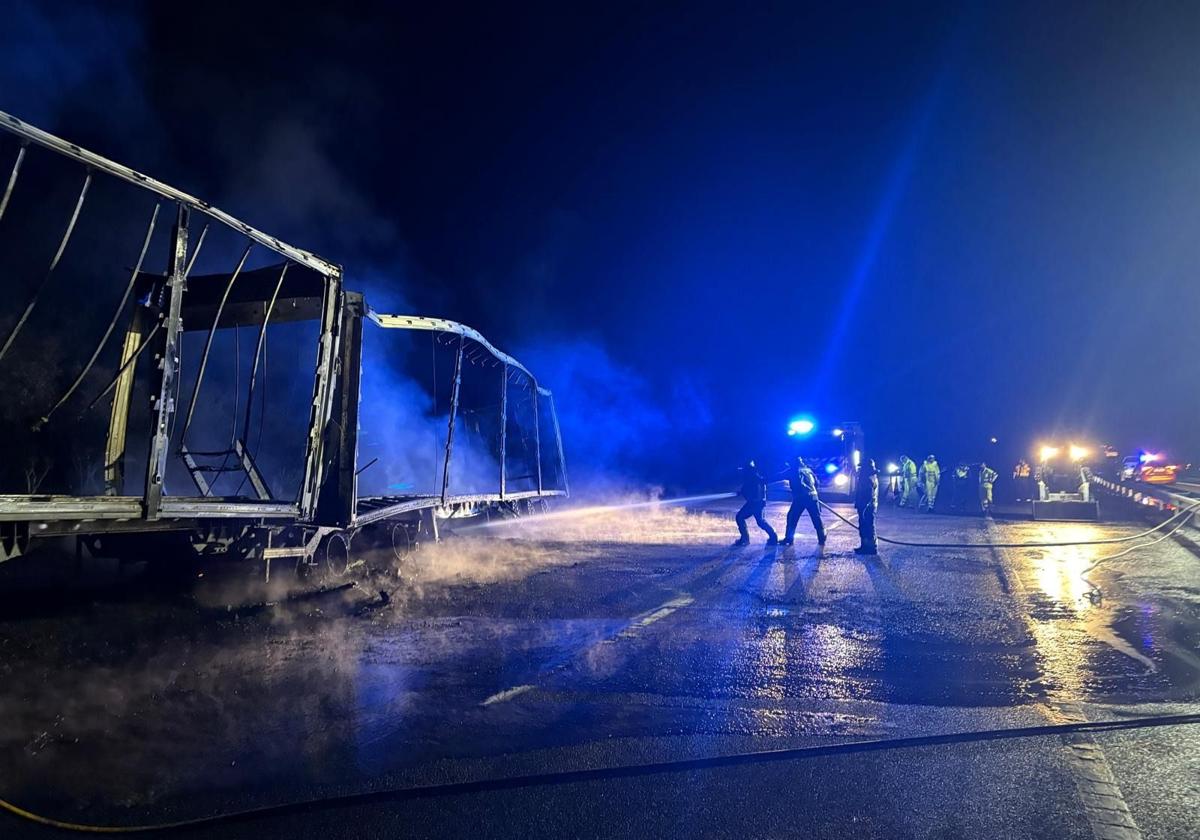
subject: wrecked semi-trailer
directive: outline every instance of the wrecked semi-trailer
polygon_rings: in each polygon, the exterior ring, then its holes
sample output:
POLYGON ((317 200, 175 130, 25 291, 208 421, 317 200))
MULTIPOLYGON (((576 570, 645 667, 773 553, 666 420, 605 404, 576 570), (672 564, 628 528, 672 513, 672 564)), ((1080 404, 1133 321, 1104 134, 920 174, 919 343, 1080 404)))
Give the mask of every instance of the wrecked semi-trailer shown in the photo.
POLYGON ((552 394, 520 363, 467 326, 445 319, 380 314, 357 292, 344 289, 341 267, 269 235, 194 197, 0 112, 0 254, 11 282, 0 319, 0 451, 0 562, 20 557, 43 540, 72 538, 78 550, 127 560, 174 553, 239 557, 294 564, 299 573, 344 574, 359 544, 384 542, 403 554, 423 538, 436 538, 439 520, 481 514, 518 515, 568 491, 562 443, 552 394))

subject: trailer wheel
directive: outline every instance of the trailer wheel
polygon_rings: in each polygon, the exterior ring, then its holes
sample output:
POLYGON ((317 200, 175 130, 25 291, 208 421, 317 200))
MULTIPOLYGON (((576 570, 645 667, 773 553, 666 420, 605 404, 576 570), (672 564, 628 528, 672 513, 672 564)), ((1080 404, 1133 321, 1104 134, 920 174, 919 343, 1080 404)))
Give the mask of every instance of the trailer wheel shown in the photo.
POLYGON ((340 532, 329 535, 325 542, 323 558, 326 576, 332 578, 341 578, 348 572, 351 562, 350 536, 340 532))
POLYGON ((394 522, 391 528, 391 542, 396 561, 403 561, 416 549, 416 542, 406 523, 402 522, 394 522))

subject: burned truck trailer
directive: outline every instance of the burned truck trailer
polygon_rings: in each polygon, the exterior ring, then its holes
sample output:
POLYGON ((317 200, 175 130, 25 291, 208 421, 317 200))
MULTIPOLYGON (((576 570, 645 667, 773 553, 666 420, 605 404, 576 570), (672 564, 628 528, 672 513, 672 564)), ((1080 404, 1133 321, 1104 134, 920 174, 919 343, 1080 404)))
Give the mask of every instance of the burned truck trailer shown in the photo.
POLYGON ((445 319, 377 313, 360 293, 344 289, 342 268, 246 224, 205 202, 0 112, 0 257, 8 267, 8 304, 0 315, 0 452, 0 562, 24 555, 37 540, 68 537, 96 555, 124 557, 169 550, 294 562, 299 571, 346 569, 357 540, 384 541, 403 552, 424 535, 435 538, 439 520, 484 512, 520 515, 568 492, 562 441, 552 396, 523 365, 467 326, 445 319), (426 388, 416 371, 424 364, 432 369, 426 388))

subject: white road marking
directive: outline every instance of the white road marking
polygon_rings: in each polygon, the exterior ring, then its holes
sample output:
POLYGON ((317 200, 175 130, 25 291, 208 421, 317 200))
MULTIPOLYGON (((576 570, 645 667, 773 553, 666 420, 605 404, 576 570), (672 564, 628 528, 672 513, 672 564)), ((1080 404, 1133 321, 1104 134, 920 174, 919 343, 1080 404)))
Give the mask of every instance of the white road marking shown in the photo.
MULTIPOLYGON (((679 609, 694 603, 694 597, 687 593, 682 593, 635 619, 614 637, 604 640, 599 644, 609 644, 618 639, 632 638, 647 627, 669 616, 679 609)), ((481 706, 488 706, 507 701, 534 689, 536 685, 524 684, 505 689, 494 694, 482 701, 481 706)), ((836 519, 825 527, 827 532, 835 530, 842 522, 836 519)))
POLYGON ((671 600, 666 602, 656 609, 635 620, 618 634, 618 638, 628 638, 634 636, 642 629, 670 615, 677 610, 694 602, 694 597, 685 593, 671 600))
POLYGON ((487 706, 497 703, 506 701, 536 688, 531 684, 523 684, 503 690, 486 698, 480 705, 487 706))
MULTIPOLYGON (((609 644, 616 639, 633 637, 646 627, 667 617, 679 609, 693 603, 694 599, 690 594, 683 593, 635 619, 614 637, 604 640, 599 644, 609 644)), ((486 698, 480 705, 487 706, 508 701, 536 688, 533 684, 523 684, 500 691, 486 698)))
MULTIPOLYGON (((636 618, 615 636, 601 642, 601 644, 609 644, 618 639, 632 638, 647 627, 669 616, 681 608, 694 603, 694 597, 687 593, 681 593, 658 607, 636 618)), ((536 686, 527 684, 505 689, 490 696, 481 703, 483 707, 507 701, 536 688, 536 686)), ((826 527, 827 532, 835 529, 841 524, 840 520, 835 520, 826 527)))
POLYGON ((1157 673, 1158 667, 1155 662, 1137 650, 1130 644, 1119 636, 1108 627, 1089 626, 1087 630, 1088 634, 1099 641, 1108 645, 1115 650, 1142 664, 1150 673, 1157 673))

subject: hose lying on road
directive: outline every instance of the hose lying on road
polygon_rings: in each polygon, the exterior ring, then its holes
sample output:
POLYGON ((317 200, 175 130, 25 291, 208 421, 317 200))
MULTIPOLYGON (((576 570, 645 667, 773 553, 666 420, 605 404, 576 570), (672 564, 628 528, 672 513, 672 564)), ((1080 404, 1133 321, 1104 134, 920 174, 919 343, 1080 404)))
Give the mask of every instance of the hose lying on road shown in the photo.
MULTIPOLYGON (((1190 518, 1200 507, 1200 502, 1181 509, 1167 519, 1157 525, 1136 534, 1120 537, 1085 540, 1061 541, 942 543, 914 542, 893 539, 877 534, 877 539, 881 542, 905 547, 955 549, 1036 548, 1049 548, 1127 543, 1142 539, 1166 527, 1182 517, 1190 518)), ((823 501, 819 500, 819 504, 844 522, 857 530, 857 524, 823 501)))
POLYGON ((436 797, 638 777, 666 773, 687 772, 820 757, 979 742, 1200 724, 1200 714, 1177 714, 1092 722, 1076 722, 850 742, 828 745, 756 751, 697 758, 466 781, 356 793, 304 800, 152 825, 108 826, 81 824, 42 816, 0 799, 0 810, 47 827, 83 833, 126 834, 206 827, 348 807, 436 797))
POLYGON ((1195 515, 1195 508, 1188 508, 1187 514, 1174 528, 1149 542, 1133 545, 1114 554, 1099 558, 1079 573, 1078 577, 1090 587, 1092 593, 1099 593, 1102 589, 1086 576, 1103 564, 1120 558, 1140 549, 1147 548, 1158 544, 1173 536, 1185 526, 1195 515))
MULTIPOLYGON (((1181 509, 1172 516, 1155 526, 1133 535, 1123 537, 1076 541, 1008 543, 991 542, 981 543, 923 543, 895 540, 877 534, 877 540, 894 545, 910 547, 956 549, 1011 549, 1068 547, 1111 544, 1137 541, 1147 537, 1179 520, 1169 531, 1148 542, 1135 544, 1113 554, 1099 558, 1077 575, 1090 588, 1088 597, 1098 598, 1102 591, 1100 586, 1089 579, 1088 575, 1101 565, 1128 555, 1132 552, 1154 546, 1175 535, 1195 516, 1200 507, 1200 501, 1188 507, 1181 509)), ((824 502, 819 500, 820 504, 852 528, 858 529, 858 525, 824 502)))

